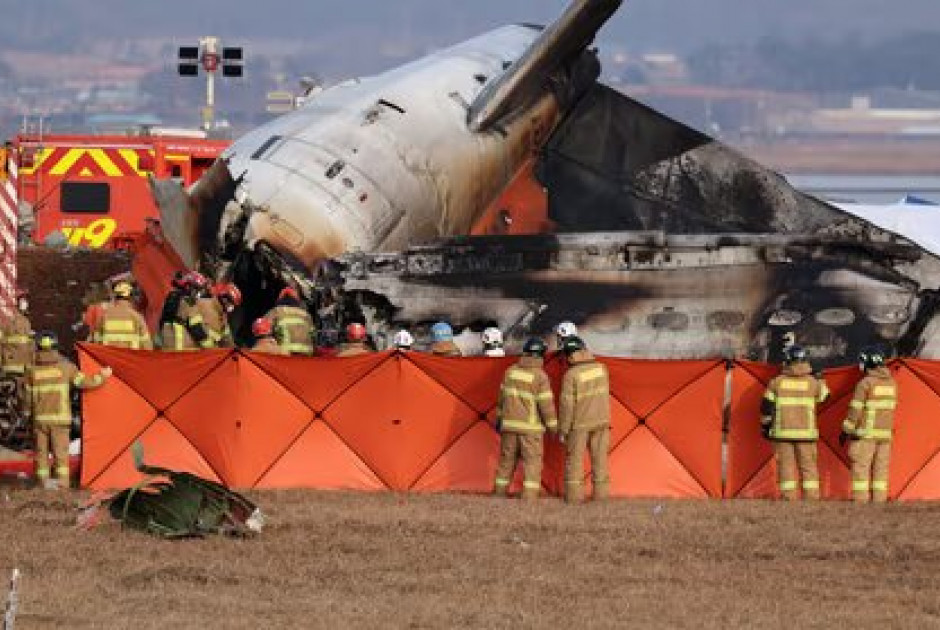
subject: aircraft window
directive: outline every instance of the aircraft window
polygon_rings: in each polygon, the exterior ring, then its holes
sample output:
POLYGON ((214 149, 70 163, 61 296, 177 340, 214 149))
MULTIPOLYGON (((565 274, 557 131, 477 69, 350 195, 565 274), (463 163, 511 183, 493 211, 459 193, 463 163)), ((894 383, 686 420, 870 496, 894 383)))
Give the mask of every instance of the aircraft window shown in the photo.
POLYGON ((345 163, 341 160, 336 160, 333 164, 332 163, 325 173, 325 175, 328 179, 332 179, 336 177, 343 169, 345 167, 345 163))
POLYGON ((281 136, 276 135, 271 137, 266 141, 251 155, 250 160, 258 160, 262 158, 272 147, 276 143, 281 140, 281 136))
POLYGON ((378 104, 397 111, 401 114, 405 114, 406 110, 400 106, 383 99, 378 100, 378 104))
POLYGON ((343 178, 342 182, 347 188, 351 188, 355 187, 353 182, 350 178, 347 177, 343 178))
POLYGON ((106 183, 87 183, 65 182, 61 184, 61 209, 63 213, 78 214, 107 214, 110 209, 110 186, 106 183))
POLYGON ((488 80, 486 76, 482 74, 477 74, 473 76, 475 77, 474 78, 477 82, 481 84, 485 84, 487 80, 488 80))

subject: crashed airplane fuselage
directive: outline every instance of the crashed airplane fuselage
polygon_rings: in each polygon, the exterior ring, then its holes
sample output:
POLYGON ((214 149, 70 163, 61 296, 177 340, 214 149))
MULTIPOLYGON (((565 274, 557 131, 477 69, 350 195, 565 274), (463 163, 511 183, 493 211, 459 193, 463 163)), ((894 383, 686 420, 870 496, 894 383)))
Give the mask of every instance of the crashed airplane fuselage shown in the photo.
POLYGON ((530 333, 547 333, 558 320, 573 319, 596 349, 604 353, 660 358, 726 355, 771 359, 778 335, 793 330, 822 362, 840 362, 868 343, 885 342, 907 353, 935 356, 940 349, 933 341, 935 292, 940 284, 940 260, 907 240, 792 189, 785 180, 705 136, 667 118, 596 82, 600 67, 590 45, 597 30, 619 8, 620 0, 575 0, 556 22, 545 28, 508 26, 376 77, 342 83, 315 96, 300 109, 259 128, 235 142, 188 196, 166 181, 155 185, 165 232, 186 264, 237 280, 246 294, 245 321, 264 311, 284 283, 296 284, 330 325, 364 317, 377 336, 401 324, 419 328, 441 317, 463 327, 496 323, 517 340, 530 333), (526 229, 551 235, 519 237, 526 229), (470 233, 505 235, 463 239, 470 233))

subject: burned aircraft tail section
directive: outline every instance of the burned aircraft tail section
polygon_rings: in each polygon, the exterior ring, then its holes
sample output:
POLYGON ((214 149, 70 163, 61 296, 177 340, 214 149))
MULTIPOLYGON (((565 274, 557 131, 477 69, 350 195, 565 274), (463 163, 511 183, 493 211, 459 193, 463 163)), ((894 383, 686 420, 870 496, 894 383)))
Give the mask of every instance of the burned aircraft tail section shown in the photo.
POLYGON ((567 117, 544 148, 535 174, 549 192, 549 213, 562 232, 641 230, 659 230, 672 234, 739 233, 803 234, 820 232, 833 235, 889 239, 893 236, 828 204, 796 191, 783 177, 709 137, 658 112, 606 86, 596 85, 567 117))
POLYGON ((232 177, 224 160, 219 159, 199 181, 191 193, 187 193, 178 182, 171 180, 151 180, 151 189, 160 212, 161 225, 163 233, 187 268, 197 269, 208 257, 217 254, 220 246, 218 234, 227 203, 233 199, 237 183, 232 177))
POLYGON ((516 111, 534 102, 541 93, 553 87, 553 77, 565 83, 572 75, 580 77, 595 69, 589 84, 595 81, 599 73, 599 65, 592 54, 585 58, 584 54, 597 32, 616 12, 623 0, 574 0, 560 18, 543 30, 538 37, 519 59, 509 66, 504 73, 489 83, 471 105, 468 112, 468 126, 472 132, 485 132, 516 111))

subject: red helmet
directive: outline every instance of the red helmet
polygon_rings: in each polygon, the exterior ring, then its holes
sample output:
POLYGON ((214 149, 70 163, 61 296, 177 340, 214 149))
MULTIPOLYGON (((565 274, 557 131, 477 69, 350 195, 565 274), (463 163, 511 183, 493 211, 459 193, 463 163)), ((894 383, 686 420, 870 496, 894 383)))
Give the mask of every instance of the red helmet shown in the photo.
POLYGON ((366 341, 366 329, 361 323, 351 323, 346 328, 346 335, 347 341, 356 342, 366 341))
POLYGON ((292 287, 288 286, 281 291, 279 295, 279 300, 290 298, 295 300, 299 300, 299 296, 296 290, 292 287))
POLYGON ((273 331, 273 325, 271 320, 267 318, 257 318, 252 325, 252 332, 255 337, 264 337, 272 335, 273 331))
POLYGON ((208 285, 208 281, 205 276, 197 271, 190 271, 184 278, 184 282, 190 286, 199 289, 205 289, 208 285))
POLYGON ((236 307, 241 305, 242 301, 242 295, 237 286, 231 283, 224 283, 220 284, 217 284, 211 289, 214 296, 223 301, 227 301, 236 307))

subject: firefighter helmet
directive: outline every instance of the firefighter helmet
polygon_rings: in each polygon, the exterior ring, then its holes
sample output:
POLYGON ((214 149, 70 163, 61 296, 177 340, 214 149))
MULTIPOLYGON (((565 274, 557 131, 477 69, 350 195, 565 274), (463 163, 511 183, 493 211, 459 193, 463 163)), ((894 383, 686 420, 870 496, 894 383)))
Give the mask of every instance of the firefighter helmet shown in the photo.
POLYGON ((859 352, 859 364, 863 371, 885 366, 885 357, 884 353, 881 349, 874 347, 868 347, 859 352))
POLYGON ((578 335, 578 331, 576 325, 568 320, 557 325, 555 331, 557 337, 562 341, 570 337, 574 337, 578 335))
POLYGON ((208 288, 208 280, 204 275, 197 271, 191 271, 185 275, 185 283, 191 288, 202 290, 208 288))
POLYGON ((185 290, 188 286, 186 279, 186 273, 178 269, 173 275, 171 279, 171 288, 178 290, 185 290))
POLYGON ((115 297, 122 299, 130 299, 133 293, 133 287, 130 282, 122 280, 116 283, 112 289, 112 292, 115 297))
POLYGON ((503 336, 500 330, 494 327, 488 327, 482 333, 482 342, 485 347, 503 346, 503 336))
POLYGON ((232 283, 222 283, 214 286, 212 292, 223 304, 229 303, 234 307, 240 306, 242 302, 242 294, 238 287, 232 283))
POLYGON ((361 342, 366 340, 367 333, 365 327, 360 323, 350 323, 346 328, 346 339, 350 342, 361 342))
POLYGON ((808 361, 808 353, 803 347, 796 345, 788 346, 784 351, 784 364, 790 364, 799 363, 808 361))
POLYGON ((547 346, 543 339, 536 337, 532 337, 526 341, 523 347, 523 352, 525 355, 532 356, 543 357, 547 350, 547 346))
POLYGON ((569 356, 576 352, 586 350, 586 343, 579 337, 575 335, 576 336, 571 336, 564 339, 562 347, 562 351, 568 356, 569 356))
POLYGON ((45 331, 39 334, 37 341, 37 345, 39 349, 49 351, 58 349, 58 345, 59 345, 57 336, 52 331, 45 331))
POLYGON ((289 299, 299 301, 299 295, 296 289, 292 287, 288 286, 281 290, 278 300, 282 300, 289 299))
POLYGON ((431 338, 434 343, 444 342, 453 340, 453 329, 447 322, 438 322, 431 327, 431 338))
POLYGON ((397 349, 410 350, 414 343, 414 339, 411 333, 407 330, 402 329, 395 333, 393 340, 393 344, 397 349))
POLYGON ((255 337, 259 338, 269 336, 271 336, 273 332, 273 324, 270 319, 263 317, 255 320, 252 325, 252 332, 255 337))

